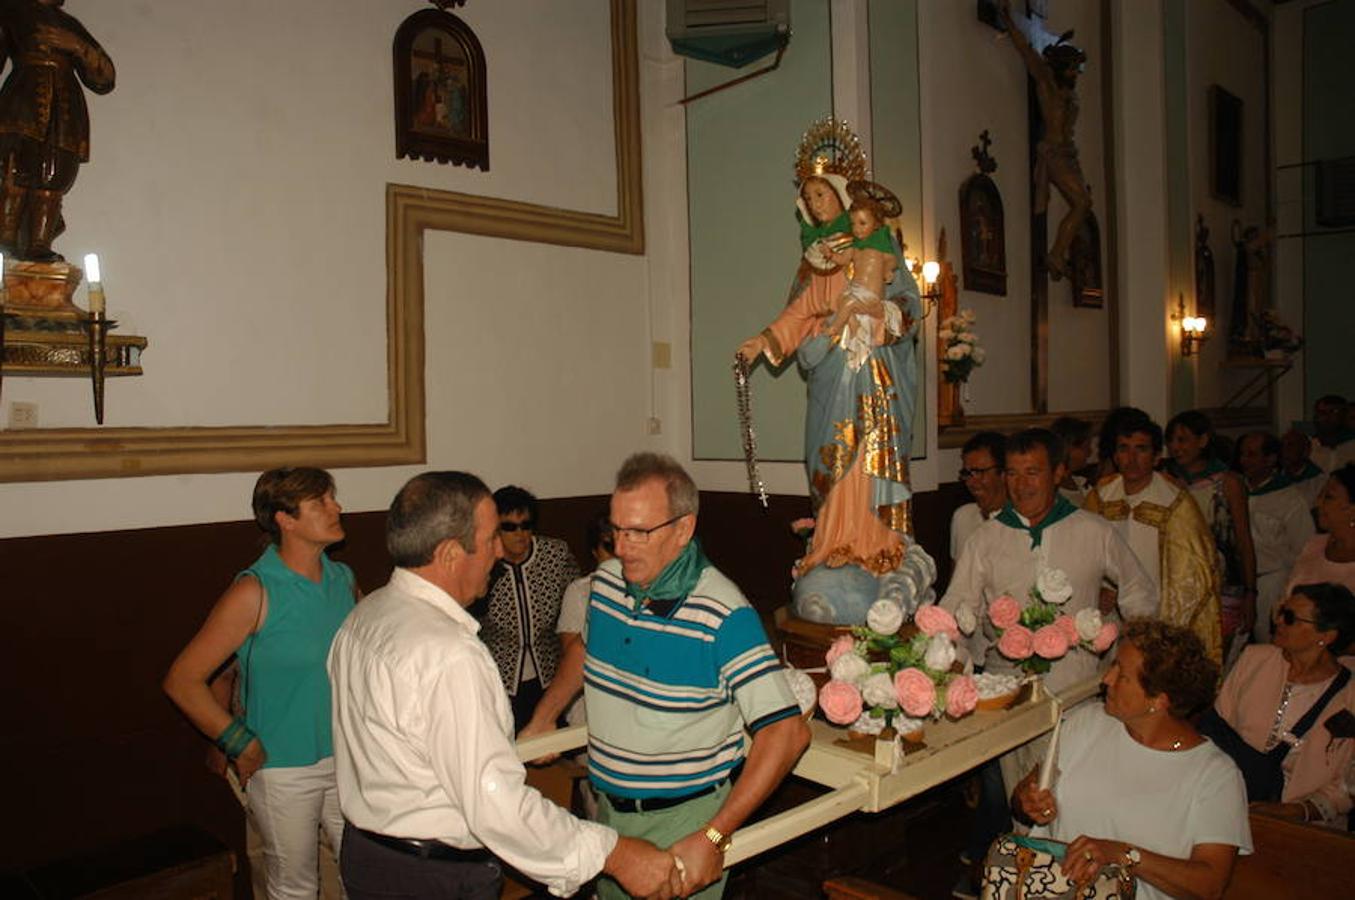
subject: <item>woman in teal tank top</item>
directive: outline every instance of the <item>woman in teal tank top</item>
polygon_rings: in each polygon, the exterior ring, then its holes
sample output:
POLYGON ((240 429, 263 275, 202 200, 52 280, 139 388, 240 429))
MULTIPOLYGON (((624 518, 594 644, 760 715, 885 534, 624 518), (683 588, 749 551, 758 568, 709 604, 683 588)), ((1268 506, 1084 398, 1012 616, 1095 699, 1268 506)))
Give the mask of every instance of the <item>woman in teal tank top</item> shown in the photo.
POLYGON ((349 567, 329 559, 324 550, 345 538, 331 475, 317 468, 289 468, 265 471, 256 484, 252 501, 256 521, 271 543, 251 565, 240 572, 170 668, 163 689, 198 729, 212 739, 245 790, 249 813, 263 840, 269 900, 313 900, 317 895, 318 828, 324 826, 337 854, 342 830, 332 754, 330 686, 325 665, 330 644, 358 594, 349 567), (234 658, 239 690, 234 692, 219 675, 234 658))

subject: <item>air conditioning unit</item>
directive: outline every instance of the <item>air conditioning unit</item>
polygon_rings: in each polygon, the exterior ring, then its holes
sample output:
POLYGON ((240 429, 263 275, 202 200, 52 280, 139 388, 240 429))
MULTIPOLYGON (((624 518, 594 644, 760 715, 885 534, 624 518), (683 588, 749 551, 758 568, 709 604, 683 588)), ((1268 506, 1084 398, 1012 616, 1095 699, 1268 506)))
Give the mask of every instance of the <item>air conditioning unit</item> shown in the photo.
POLYGON ((790 36, 790 0, 667 0, 667 35, 675 53, 708 62, 739 68, 786 46, 790 36))

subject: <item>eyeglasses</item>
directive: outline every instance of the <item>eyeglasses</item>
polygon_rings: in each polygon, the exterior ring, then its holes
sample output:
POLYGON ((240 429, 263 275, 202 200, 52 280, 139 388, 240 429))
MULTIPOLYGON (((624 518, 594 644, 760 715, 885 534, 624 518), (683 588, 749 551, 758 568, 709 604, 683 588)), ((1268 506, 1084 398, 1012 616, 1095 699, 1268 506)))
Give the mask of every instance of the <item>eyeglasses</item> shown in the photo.
POLYGON ((1291 609, 1287 607, 1283 607, 1277 611, 1277 618, 1287 626, 1291 626, 1297 621, 1299 621, 1311 624, 1316 624, 1316 620, 1299 616, 1291 609))
POLYGON ((535 525, 534 521, 529 519, 521 522, 501 521, 499 527, 501 532, 506 533, 514 533, 520 530, 525 531, 533 531, 535 525))
POLYGON ((958 472, 958 476, 961 481, 967 480, 972 477, 977 477, 1000 468, 994 465, 989 467, 961 468, 958 472))
POLYGON ((650 528, 625 528, 609 523, 614 542, 624 538, 632 544, 647 544, 652 534, 680 520, 685 514, 680 514, 650 528))

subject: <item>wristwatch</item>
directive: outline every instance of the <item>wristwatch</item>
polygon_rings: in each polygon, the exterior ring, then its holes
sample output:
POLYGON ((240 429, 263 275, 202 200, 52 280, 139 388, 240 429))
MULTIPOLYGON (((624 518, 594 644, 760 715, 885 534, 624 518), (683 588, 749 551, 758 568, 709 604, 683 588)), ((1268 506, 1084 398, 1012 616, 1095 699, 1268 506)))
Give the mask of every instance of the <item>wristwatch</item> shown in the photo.
POLYGON ((731 838, 725 835, 713 826, 708 826, 703 834, 717 849, 722 855, 729 850, 732 842, 731 838))
POLYGON ((1126 861, 1126 867, 1131 870, 1135 867, 1140 864, 1142 858, 1139 849, 1131 845, 1126 845, 1123 855, 1126 861))

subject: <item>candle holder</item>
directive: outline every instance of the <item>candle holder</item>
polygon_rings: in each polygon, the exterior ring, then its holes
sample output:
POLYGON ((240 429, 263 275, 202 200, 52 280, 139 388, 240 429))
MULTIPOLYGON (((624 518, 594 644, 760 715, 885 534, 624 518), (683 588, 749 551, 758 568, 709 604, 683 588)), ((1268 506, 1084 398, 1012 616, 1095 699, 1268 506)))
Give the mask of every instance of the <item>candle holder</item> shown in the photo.
POLYGON ((89 341, 89 363, 96 423, 102 426, 104 419, 105 378, 107 361, 107 332, 116 326, 116 322, 108 319, 105 312, 101 309, 89 312, 86 324, 89 341))

